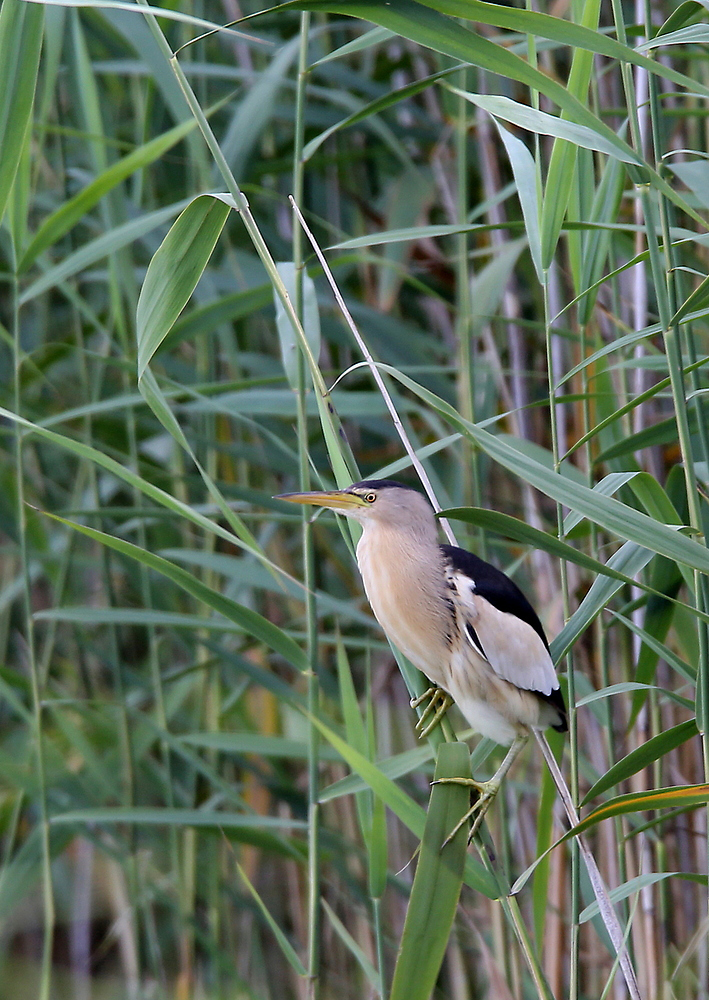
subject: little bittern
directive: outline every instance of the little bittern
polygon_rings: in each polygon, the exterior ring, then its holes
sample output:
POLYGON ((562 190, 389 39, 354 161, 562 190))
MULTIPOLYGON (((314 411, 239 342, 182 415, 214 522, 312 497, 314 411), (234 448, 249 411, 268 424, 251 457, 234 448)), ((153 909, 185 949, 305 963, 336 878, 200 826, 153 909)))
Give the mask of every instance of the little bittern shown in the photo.
POLYGON ((449 779, 474 786, 481 794, 466 819, 476 813, 470 836, 475 832, 513 761, 527 741, 531 730, 548 728, 566 731, 566 709, 541 622, 522 592, 504 573, 463 548, 438 544, 436 520, 428 500, 415 489, 390 480, 365 480, 340 491, 284 494, 278 499, 330 508, 359 521, 363 529, 357 548, 357 560, 371 609, 390 640, 436 686, 411 703, 417 705, 430 695, 432 700, 421 721, 433 711, 436 722, 454 700, 473 730, 511 749, 493 778, 485 783, 467 779, 449 779))

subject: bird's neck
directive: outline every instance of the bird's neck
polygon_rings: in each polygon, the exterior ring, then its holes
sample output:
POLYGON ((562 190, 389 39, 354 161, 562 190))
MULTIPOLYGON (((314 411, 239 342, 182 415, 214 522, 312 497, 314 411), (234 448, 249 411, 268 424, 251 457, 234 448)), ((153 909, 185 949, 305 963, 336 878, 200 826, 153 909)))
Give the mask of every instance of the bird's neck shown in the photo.
POLYGON ((413 535, 408 528, 400 528, 396 525, 373 522, 366 525, 357 546, 357 559, 366 592, 375 613, 381 622, 380 612, 383 602, 390 606, 394 603, 410 606, 423 603, 429 611, 440 606, 445 588, 445 577, 442 553, 434 535, 418 534, 413 535))
POLYGON ((440 671, 447 658, 446 636, 451 633, 450 608, 445 596, 445 575, 442 553, 434 538, 418 535, 409 530, 375 522, 367 524, 357 547, 357 558, 365 590, 374 614, 388 636, 403 653, 435 683, 444 684, 445 678, 440 671))
POLYGON ((357 546, 357 558, 361 568, 364 562, 369 572, 377 572, 385 575, 392 573, 398 575, 409 572, 414 566, 418 570, 417 577, 420 581, 432 581, 437 589, 443 577, 443 564, 442 555, 434 533, 413 533, 408 529, 395 524, 373 521, 365 523, 362 534, 357 546))

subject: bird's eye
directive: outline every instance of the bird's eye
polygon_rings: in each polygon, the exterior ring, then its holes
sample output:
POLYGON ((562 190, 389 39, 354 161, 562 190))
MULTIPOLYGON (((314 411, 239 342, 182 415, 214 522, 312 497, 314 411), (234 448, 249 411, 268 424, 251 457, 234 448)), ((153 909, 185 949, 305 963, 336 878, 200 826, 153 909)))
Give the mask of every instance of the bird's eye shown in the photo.
POLYGON ((365 498, 366 502, 371 504, 372 502, 373 504, 376 499, 376 494, 373 492, 369 492, 371 493, 366 494, 365 498))

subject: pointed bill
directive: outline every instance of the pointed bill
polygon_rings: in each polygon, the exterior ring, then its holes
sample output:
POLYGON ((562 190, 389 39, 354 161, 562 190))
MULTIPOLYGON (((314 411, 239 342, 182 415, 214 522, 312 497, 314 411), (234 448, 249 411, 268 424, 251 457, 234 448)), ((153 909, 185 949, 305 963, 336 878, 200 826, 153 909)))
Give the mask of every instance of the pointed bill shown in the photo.
POLYGON ((359 495, 344 490, 340 491, 322 491, 299 493, 287 493, 275 496, 274 499, 279 499, 299 504, 307 504, 331 509, 348 511, 367 506, 366 501, 359 495))

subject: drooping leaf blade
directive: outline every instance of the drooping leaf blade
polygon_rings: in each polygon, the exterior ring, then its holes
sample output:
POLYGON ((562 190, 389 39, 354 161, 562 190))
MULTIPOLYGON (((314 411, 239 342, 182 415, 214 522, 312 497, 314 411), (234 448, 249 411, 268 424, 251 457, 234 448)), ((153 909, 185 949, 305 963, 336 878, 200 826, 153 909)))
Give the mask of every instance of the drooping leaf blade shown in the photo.
POLYGON ((301 648, 282 630, 256 612, 228 598, 202 583, 198 578, 158 555, 124 540, 51 514, 46 515, 90 538, 146 566, 171 580, 179 587, 229 620, 242 627, 247 634, 255 637, 278 653, 299 670, 307 670, 307 659, 301 648))

